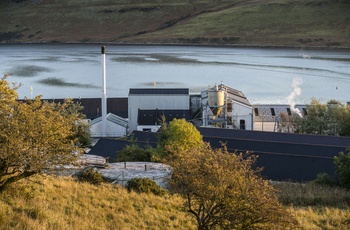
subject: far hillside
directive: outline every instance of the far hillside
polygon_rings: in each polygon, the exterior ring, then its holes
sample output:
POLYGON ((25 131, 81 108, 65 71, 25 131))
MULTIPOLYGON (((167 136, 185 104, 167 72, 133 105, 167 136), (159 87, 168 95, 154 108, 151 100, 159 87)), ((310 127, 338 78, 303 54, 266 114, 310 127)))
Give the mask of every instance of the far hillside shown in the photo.
POLYGON ((350 0, 205 0, 122 0, 118 1, 106 0, 59 0, 2 0, 0 4, 0 43, 50 43, 54 42, 71 43, 110 43, 123 44, 128 43, 151 44, 186 44, 219 45, 276 46, 311 47, 327 47, 350 48, 350 0))

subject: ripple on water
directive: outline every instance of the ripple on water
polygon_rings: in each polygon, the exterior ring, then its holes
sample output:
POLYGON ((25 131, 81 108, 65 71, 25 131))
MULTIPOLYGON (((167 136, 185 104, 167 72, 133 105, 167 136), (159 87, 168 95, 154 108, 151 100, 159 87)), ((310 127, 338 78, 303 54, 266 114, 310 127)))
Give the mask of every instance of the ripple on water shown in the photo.
POLYGON ((72 83, 64 81, 62 79, 51 77, 53 78, 48 78, 41 80, 37 81, 40 83, 45 85, 61 87, 68 87, 85 88, 98 88, 98 87, 91 84, 90 84, 72 83))
POLYGON ((10 71, 10 72, 13 76, 22 77, 33 77, 43 72, 52 72, 53 70, 49 68, 35 65, 20 65, 13 67, 10 71))

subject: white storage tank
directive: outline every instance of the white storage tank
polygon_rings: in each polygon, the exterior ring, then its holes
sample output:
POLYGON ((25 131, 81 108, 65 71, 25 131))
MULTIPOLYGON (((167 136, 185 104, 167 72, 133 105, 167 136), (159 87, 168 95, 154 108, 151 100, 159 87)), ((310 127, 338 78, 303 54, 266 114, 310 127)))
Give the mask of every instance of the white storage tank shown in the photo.
POLYGON ((210 108, 214 116, 218 116, 222 110, 224 105, 225 105, 225 91, 217 88, 219 87, 216 84, 213 88, 209 89, 208 90, 208 105, 210 108))

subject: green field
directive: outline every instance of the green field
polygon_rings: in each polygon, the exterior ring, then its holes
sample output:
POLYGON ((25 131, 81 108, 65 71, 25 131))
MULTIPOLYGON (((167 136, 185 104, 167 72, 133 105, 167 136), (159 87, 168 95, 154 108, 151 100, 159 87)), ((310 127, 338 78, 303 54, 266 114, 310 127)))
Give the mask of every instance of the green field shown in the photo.
POLYGON ((115 1, 107 0, 71 0, 6 0, 0 2, 0 43, 47 43, 52 42, 75 43, 103 43, 107 42, 121 44, 127 43, 178 44, 223 45, 269 46, 318 47, 350 47, 350 0, 344 0, 182 0, 128 0, 115 1))

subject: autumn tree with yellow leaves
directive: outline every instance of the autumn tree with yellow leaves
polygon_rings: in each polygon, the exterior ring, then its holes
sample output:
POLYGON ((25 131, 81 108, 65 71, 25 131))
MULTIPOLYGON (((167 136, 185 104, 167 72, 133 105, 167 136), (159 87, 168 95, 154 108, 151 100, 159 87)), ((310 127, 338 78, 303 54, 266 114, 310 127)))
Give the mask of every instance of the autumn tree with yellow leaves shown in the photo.
POLYGON ((10 87, 5 75, 0 81, 0 191, 2 191, 10 184, 19 180, 44 171, 52 169, 58 166, 71 163, 77 157, 74 153, 77 149, 76 144, 76 124, 80 119, 80 115, 74 112, 67 112, 70 107, 69 103, 60 105, 47 102, 42 102, 40 97, 38 96, 30 100, 18 101, 16 92, 17 86, 10 87))
POLYGON ((193 125, 184 121, 174 120, 169 125, 170 129, 164 130, 172 138, 165 139, 163 144, 168 153, 165 161, 172 167, 173 172, 170 181, 170 190, 174 193, 180 194, 185 200, 184 207, 188 212, 196 221, 199 230, 214 229, 287 229, 293 227, 295 222, 285 208, 280 204, 273 188, 266 180, 259 176, 259 170, 252 169, 256 159, 254 155, 238 153, 229 153, 225 147, 214 150, 206 143, 197 140, 200 135, 193 125), (178 143, 175 137, 180 138, 178 143), (192 134, 196 140, 191 139, 192 134), (190 130, 191 136, 187 131, 190 130))

